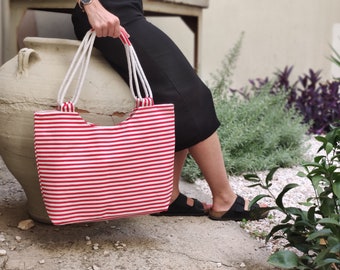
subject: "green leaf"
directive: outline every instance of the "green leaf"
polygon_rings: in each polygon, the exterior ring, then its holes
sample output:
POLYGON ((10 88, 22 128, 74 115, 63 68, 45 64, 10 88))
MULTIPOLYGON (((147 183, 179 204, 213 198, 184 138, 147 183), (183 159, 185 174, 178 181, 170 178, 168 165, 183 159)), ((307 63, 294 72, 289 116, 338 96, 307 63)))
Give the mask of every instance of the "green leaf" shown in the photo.
POLYGON ((329 252, 328 248, 323 248, 325 249, 322 249, 318 252, 316 257, 314 258, 314 262, 317 266, 326 265, 328 264, 325 261, 325 260, 327 257, 329 253, 329 252))
MULTIPOLYGON (((332 162, 340 161, 340 150, 336 155, 336 152, 334 155, 331 159, 332 162)), ((340 146, 340 141, 339 144, 340 146)), ((340 147, 338 148, 340 149, 340 147)))
MULTIPOLYGON (((317 264, 318 268, 319 269, 324 266, 328 266, 331 267, 332 264, 339 264, 340 262, 340 260, 333 258, 325 258, 327 259, 323 259, 320 261, 322 262, 317 264)), ((331 269, 333 268, 325 268, 327 269, 331 269)))
POLYGON ((325 147, 325 150, 327 154, 331 153, 333 149, 334 146, 332 146, 334 145, 328 142, 327 143, 325 147))
POLYGON ((294 188, 298 186, 298 184, 292 183, 286 185, 278 196, 276 200, 275 199, 276 204, 279 208, 284 209, 283 203, 282 201, 283 197, 289 190, 294 188))
POLYGON ((308 202, 300 202, 299 205, 306 206, 306 207, 310 207, 314 205, 313 203, 306 201, 308 202))
MULTIPOLYGON (((325 159, 325 156, 316 156, 315 158, 314 156, 314 161, 318 163, 324 159, 325 159)), ((319 151, 323 149, 324 148, 320 148, 320 150, 319 151)))
POLYGON ((281 250, 283 251, 279 251, 273 254, 269 257, 268 262, 269 263, 277 267, 286 269, 290 269, 294 268, 298 266, 298 256, 294 253, 290 251, 286 250, 281 250))
POLYGON ((246 187, 262 187, 261 183, 255 183, 257 184, 253 184, 246 187))
POLYGON ((294 225, 295 229, 294 229, 296 234, 297 233, 302 235, 304 234, 306 230, 311 230, 313 228, 313 224, 307 220, 299 220, 301 221, 296 221, 294 225))
POLYGON ((307 237, 307 241, 308 241, 318 238, 324 238, 330 235, 333 232, 329 229, 322 229, 322 230, 315 232, 311 234, 307 237))
POLYGON ((306 212, 299 208, 295 207, 286 207, 286 212, 292 215, 298 216, 302 218, 305 218, 303 217, 307 216, 307 212, 306 212))
POLYGON ((315 206, 310 206, 307 213, 307 217, 309 221, 310 222, 315 223, 315 210, 316 210, 315 206))
POLYGON ((317 222, 320 224, 330 224, 335 225, 339 227, 340 227, 340 225, 339 221, 332 218, 324 218, 322 219, 321 219, 317 222))
POLYGON ((269 172, 266 177, 266 183, 268 187, 269 184, 271 180, 272 182, 273 177, 275 173, 279 168, 280 167, 275 167, 273 168, 272 168, 269 172))
MULTIPOLYGON (((330 217, 334 212, 335 206, 335 202, 332 198, 326 197, 328 196, 323 196, 323 194, 320 194, 321 203, 320 208, 320 210, 323 216, 326 217, 330 217)), ((325 195, 328 193, 324 193, 324 195, 325 195)))
POLYGON ((320 175, 316 175, 312 177, 310 177, 310 179, 311 181, 314 188, 314 189, 318 190, 318 189, 320 186, 320 182, 323 181, 324 178, 320 175))
POLYGON ((334 194, 338 197, 336 198, 340 198, 340 181, 337 181, 333 183, 333 190, 334 194))
POLYGON ((303 166, 306 167, 322 167, 319 163, 315 162, 307 162, 309 163, 304 163, 303 166))
MULTIPOLYGON (((294 221, 293 217, 289 213, 285 213, 286 215, 286 216, 282 221, 281 219, 281 223, 286 223, 290 221, 294 221)), ((280 211, 285 212, 283 210, 280 211)))
MULTIPOLYGON (((274 226, 270 232, 268 234, 266 238, 266 242, 267 241, 273 236, 274 236, 275 233, 279 231, 284 231, 288 228, 292 227, 292 224, 287 223, 285 224, 281 224, 274 226)), ((278 237, 280 238, 284 238, 284 236, 279 235, 278 237)))
POLYGON ((321 136, 317 136, 314 138, 318 141, 323 142, 321 143, 326 143, 327 141, 327 139, 325 137, 321 136))
POLYGON ((246 174, 243 176, 245 180, 253 182, 259 182, 261 181, 259 177, 257 176, 259 175, 253 174, 246 174))
POLYGON ((314 161, 316 162, 312 162, 304 163, 303 166, 306 167, 310 167, 321 168, 319 169, 323 168, 321 164, 320 163, 319 164, 320 160, 324 159, 324 156, 320 156, 318 157, 314 157, 314 161))
POLYGON ((259 195, 258 195, 251 200, 249 206, 249 210, 254 203, 255 205, 255 203, 263 198, 267 197, 271 198, 270 197, 269 195, 261 194, 259 195))
POLYGON ((330 249, 330 253, 334 253, 335 254, 340 253, 340 243, 337 244, 330 249))
POLYGON ((303 178, 308 176, 303 172, 299 171, 297 174, 297 176, 302 177, 303 178))

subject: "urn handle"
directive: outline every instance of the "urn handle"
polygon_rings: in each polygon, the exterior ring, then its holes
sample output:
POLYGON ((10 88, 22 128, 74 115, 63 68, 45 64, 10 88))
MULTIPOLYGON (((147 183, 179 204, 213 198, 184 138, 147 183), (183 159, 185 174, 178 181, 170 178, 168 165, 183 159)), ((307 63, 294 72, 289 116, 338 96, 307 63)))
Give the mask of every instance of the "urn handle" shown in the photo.
POLYGON ((25 75, 26 77, 28 74, 28 70, 30 65, 40 59, 36 51, 32 49, 28 48, 23 48, 19 51, 18 56, 18 62, 17 75, 21 76, 25 75))

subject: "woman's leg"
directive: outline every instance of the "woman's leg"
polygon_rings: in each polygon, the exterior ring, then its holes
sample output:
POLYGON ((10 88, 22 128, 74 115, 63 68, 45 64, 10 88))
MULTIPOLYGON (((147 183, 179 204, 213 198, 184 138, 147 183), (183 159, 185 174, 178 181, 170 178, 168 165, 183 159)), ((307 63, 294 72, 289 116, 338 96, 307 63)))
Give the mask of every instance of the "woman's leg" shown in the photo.
MULTIPOLYGON (((182 170, 183 167, 188 153, 188 149, 184 149, 175 153, 174 169, 173 184, 173 190, 171 198, 171 202, 172 202, 177 199, 180 193, 179 183, 180 181, 182 170)), ((193 198, 191 198, 187 197, 186 205, 190 206, 194 206, 195 203, 193 198)), ((202 203, 203 207, 205 210, 209 210, 211 206, 211 205, 204 203, 202 203)))
POLYGON ((174 201, 178 196, 180 192, 179 187, 179 183, 181 175, 182 169, 184 165, 185 160, 187 156, 188 150, 186 149, 181 151, 175 152, 174 169, 173 186, 173 190, 171 198, 171 201, 174 201))
POLYGON ((189 148, 189 151, 197 163, 205 178, 211 190, 213 198, 213 203, 212 210, 214 211, 221 212, 229 210, 229 209, 235 201, 237 196, 232 189, 229 182, 227 173, 225 168, 223 156, 220 143, 219 138, 216 132, 209 137, 203 141, 189 148))

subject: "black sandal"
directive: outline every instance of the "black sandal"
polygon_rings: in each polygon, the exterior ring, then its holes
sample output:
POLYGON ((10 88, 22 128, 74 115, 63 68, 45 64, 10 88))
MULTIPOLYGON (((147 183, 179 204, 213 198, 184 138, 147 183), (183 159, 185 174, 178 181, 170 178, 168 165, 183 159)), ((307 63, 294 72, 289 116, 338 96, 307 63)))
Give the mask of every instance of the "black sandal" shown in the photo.
POLYGON ((188 198, 184 194, 180 193, 178 197, 170 204, 167 211, 159 212, 161 213, 151 214, 154 216, 204 216, 208 214, 208 211, 204 209, 204 207, 202 203, 198 200, 197 199, 193 199, 194 203, 192 207, 186 203, 188 198))
POLYGON ((268 216, 268 209, 265 207, 261 207, 256 203, 251 206, 250 210, 246 210, 244 209, 245 205, 245 199, 238 195, 234 203, 230 209, 226 212, 215 212, 211 210, 210 210, 209 214, 209 218, 213 220, 226 221, 231 220, 235 221, 250 220, 257 220, 265 218, 268 216))

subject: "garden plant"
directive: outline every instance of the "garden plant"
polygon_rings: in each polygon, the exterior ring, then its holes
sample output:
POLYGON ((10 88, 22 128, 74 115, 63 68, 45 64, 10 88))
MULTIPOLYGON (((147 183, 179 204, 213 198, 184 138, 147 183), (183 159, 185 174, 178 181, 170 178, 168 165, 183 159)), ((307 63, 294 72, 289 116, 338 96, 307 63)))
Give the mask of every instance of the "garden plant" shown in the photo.
MULTIPOLYGON (((323 81, 321 75, 321 70, 316 71, 309 69, 308 73, 298 76, 297 80, 291 82, 291 74, 294 66, 290 66, 276 72, 275 76, 271 85, 271 93, 274 94, 285 92, 287 96, 286 103, 286 107, 289 109, 294 108, 303 118, 303 123, 309 124, 309 134, 322 134, 330 130, 330 124, 334 124, 340 120, 340 80, 338 79, 327 81, 323 81)), ((252 87, 255 91, 261 91, 263 87, 269 83, 269 78, 262 79, 250 80, 252 87)), ((340 59, 336 63, 340 64, 340 59)))
MULTIPOLYGON (((321 72, 310 69, 308 73, 302 75, 295 81, 291 82, 292 66, 276 72, 272 78, 250 80, 250 87, 239 89, 231 89, 232 77, 240 51, 244 33, 222 62, 222 68, 213 77, 212 93, 215 101, 216 111, 221 123, 218 131, 227 170, 229 174, 240 175, 246 172, 253 172, 271 169, 266 178, 262 179, 253 173, 244 174, 245 179, 253 182, 250 187, 260 186, 268 193, 259 195, 250 203, 254 203, 265 197, 271 198, 275 204, 268 209, 279 211, 285 216, 280 223, 274 226, 266 237, 267 241, 274 239, 285 239, 287 245, 270 256, 268 260, 272 265, 285 269, 305 269, 340 270, 340 122, 340 80, 321 81, 321 72), (298 176, 308 179, 316 194, 300 204, 301 208, 284 205, 284 196, 298 185, 294 183, 288 183, 276 197, 271 191, 273 176, 279 167, 291 167, 302 163, 304 149, 302 145, 308 134, 316 135, 315 139, 320 142, 321 146, 313 161, 303 163, 304 172, 300 172, 298 176)), ((183 169, 183 178, 189 180, 202 177, 194 161, 189 156, 183 169)), ((340 55, 333 50, 334 54, 329 60, 340 66, 340 55)))
MULTIPOLYGON (((261 85, 261 90, 257 91, 254 87, 237 90, 231 90, 233 72, 236 66, 236 62, 240 52, 243 37, 243 33, 234 46, 226 56, 222 63, 222 69, 212 75, 213 81, 210 87, 214 98, 216 110, 221 125, 218 130, 225 162, 225 166, 229 174, 234 175, 240 175, 245 172, 264 170, 275 166, 286 167, 290 167, 301 162, 304 150, 302 142, 308 129, 307 125, 302 124, 303 118, 295 109, 286 107, 287 101, 287 93, 281 91, 274 95, 272 93, 273 85, 269 83, 261 85)), ((182 174, 183 178, 188 181, 203 177, 193 159, 189 156, 185 164, 182 174)))
POLYGON ((275 266, 286 269, 332 269, 336 270, 340 269, 340 127, 332 127, 331 131, 324 136, 316 136, 315 139, 322 143, 318 153, 321 153, 314 157, 314 161, 303 164, 304 171, 297 174, 301 177, 304 177, 308 179, 314 190, 315 196, 308 198, 306 202, 302 202, 300 207, 286 207, 283 202, 285 194, 295 188, 298 184, 292 183, 287 184, 282 190, 278 196, 274 196, 270 190, 272 183, 273 176, 278 168, 273 168, 268 174, 265 179, 261 179, 255 174, 248 174, 244 175, 245 179, 254 183, 250 187, 259 186, 269 192, 259 195, 250 203, 253 203, 265 197, 271 197, 276 205, 271 208, 283 213, 285 217, 280 223, 273 227, 265 240, 283 238, 288 242, 284 249, 277 251, 270 257, 268 261, 275 266))

